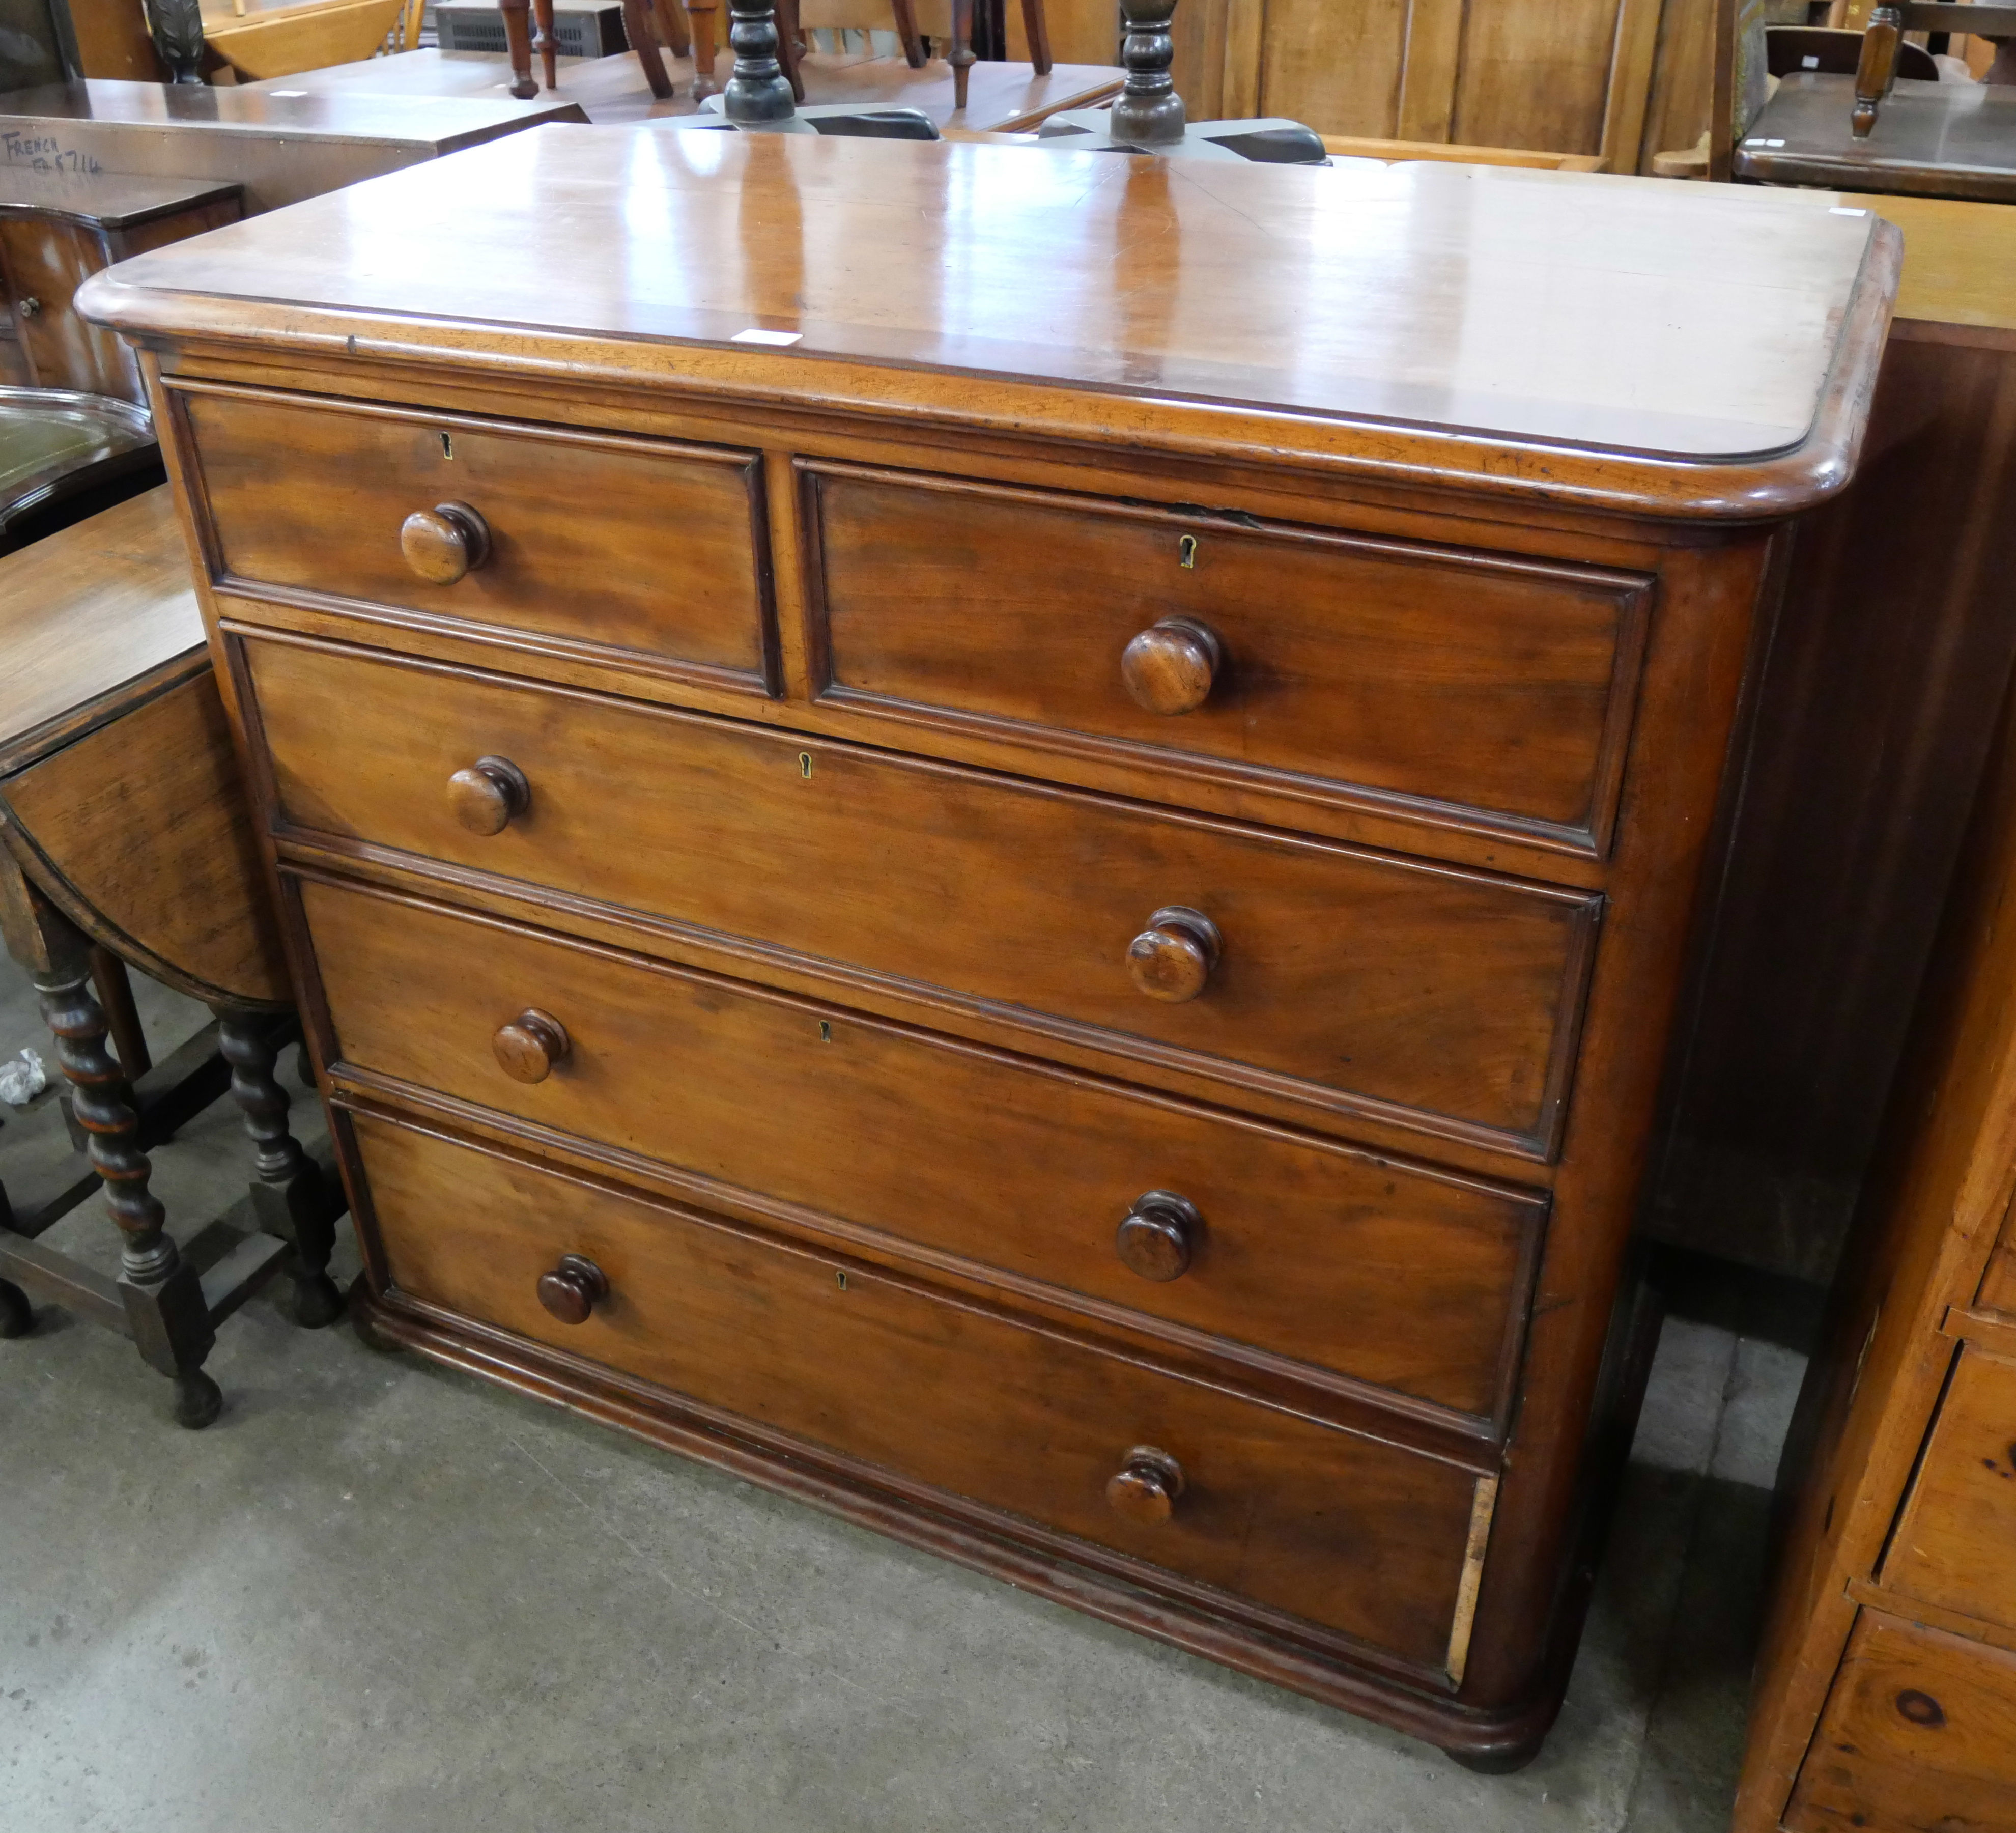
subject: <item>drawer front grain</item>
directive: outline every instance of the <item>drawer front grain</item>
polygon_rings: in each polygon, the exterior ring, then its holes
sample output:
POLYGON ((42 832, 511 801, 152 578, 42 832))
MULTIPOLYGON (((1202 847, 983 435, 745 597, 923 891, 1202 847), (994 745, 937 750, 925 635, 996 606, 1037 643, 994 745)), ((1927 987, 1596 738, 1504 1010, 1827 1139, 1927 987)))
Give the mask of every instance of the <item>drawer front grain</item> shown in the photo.
POLYGON ((1267 1408, 945 1299, 863 1265, 794 1247, 362 1115, 355 1123, 377 1233, 392 1284, 407 1292, 819 1445, 1347 1633, 1426 1667, 1446 1658, 1477 1481, 1463 1470, 1267 1408), (1106 1487, 1135 1446, 1152 1446, 1178 1460, 1183 1485, 1168 1521, 1133 1525, 1109 1505, 1106 1487), (538 1281, 567 1253, 586 1256, 607 1280, 608 1294, 578 1326, 560 1323, 537 1298, 538 1281))
POLYGON ((1791 1833, 1995 1833, 2016 1825, 2016 1655, 1866 1609, 1859 1619, 1782 1821, 1791 1833))
POLYGON ((338 1070, 389 1079, 664 1162, 701 1180, 696 1201, 728 1185, 1112 1305, 1478 1416, 1497 1416, 1506 1404, 1543 1204, 1535 1194, 1432 1172, 800 999, 383 895, 308 880, 299 888, 339 1051, 338 1070), (528 1008, 559 1022, 565 1052, 536 1082, 515 1079, 499 1061, 496 1039, 528 1008), (1158 1223, 1181 1238, 1175 1277, 1144 1277, 1144 1229, 1158 1223), (1179 1195, 1195 1212, 1147 1205, 1123 1244, 1119 1229, 1146 1193, 1179 1195))
POLYGON ((1469 1130, 1536 1155, 1552 1141, 1598 909, 1594 898, 1330 845, 727 722, 293 643, 253 641, 246 652, 284 826, 393 848, 660 917, 918 989, 945 989, 1001 1019, 1131 1053, 1153 1049, 1179 1068, 1348 1110, 1354 1105, 1442 1130, 1469 1130), (1201 913, 1222 939, 1197 996, 1176 1004, 1142 991, 1133 953, 1151 932, 1178 953, 1169 908, 1201 913), (450 779, 486 758, 508 760, 529 799, 495 834, 470 833, 451 811, 450 779))
POLYGON ((2016 1629, 2016 1365, 1968 1347, 1963 1351, 1935 1421, 1930 1440, 1881 1570, 1884 1586, 1912 1598, 2016 1629))
POLYGON ((196 456, 223 580, 253 590, 279 586, 388 609, 460 634, 697 677, 711 685, 761 690, 773 682, 759 457, 751 452, 232 392, 185 391, 178 395, 196 456), (421 577, 401 546, 407 518, 446 503, 467 506, 487 531, 488 554, 450 584, 421 577))
POLYGON ((976 718, 1055 748, 1074 734, 1182 771, 1305 795, 1356 791, 1467 810, 1478 818, 1594 851, 1607 841, 1635 695, 1650 582, 1643 578, 1292 528, 1246 529, 1226 521, 1034 492, 808 467, 822 586, 815 634, 825 650, 828 702, 898 717, 976 718))

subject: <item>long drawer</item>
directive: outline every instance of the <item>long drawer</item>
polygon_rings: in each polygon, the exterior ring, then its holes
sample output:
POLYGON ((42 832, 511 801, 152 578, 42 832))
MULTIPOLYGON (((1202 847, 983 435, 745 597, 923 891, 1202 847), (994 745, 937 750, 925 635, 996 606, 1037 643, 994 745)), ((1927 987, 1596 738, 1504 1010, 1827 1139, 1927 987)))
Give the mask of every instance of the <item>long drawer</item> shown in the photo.
POLYGON ((1600 900, 1590 895, 1440 867, 731 722, 330 647, 260 639, 245 646, 283 824, 445 861, 923 988, 947 988, 1015 1022, 1062 1021, 1098 1048, 1157 1047, 1183 1068, 1348 1107, 1353 1102, 1459 1122, 1536 1153, 1549 1143, 1564 1091, 1600 900), (1176 1003, 1143 990, 1142 949, 1194 966, 1196 996, 1176 1003), (462 824, 471 784, 491 787, 481 834, 462 824), (1215 961, 1196 935, 1199 919, 1219 936, 1215 961))
POLYGON ((808 465, 820 589, 815 611, 830 700, 898 717, 978 716, 1051 747, 1075 733, 1111 754, 1152 746, 1158 763, 1305 796, 1355 788, 1473 811, 1478 818, 1555 829, 1593 850, 1607 835, 1635 697, 1649 582, 1635 575, 1210 517, 997 486, 808 465))
POLYGON ((1544 1203, 1536 1194, 1431 1171, 750 986, 353 888, 310 880, 299 888, 343 1067, 417 1086, 1031 1280, 1474 1414, 1496 1417, 1506 1406, 1544 1203), (561 1043, 529 1063, 513 1052, 527 1009, 558 1025, 561 1043))
POLYGON ((661 665, 761 689, 768 682, 770 648, 759 457, 753 452, 243 392, 180 390, 176 395, 194 446, 225 578, 257 589, 275 585, 387 607, 522 639, 546 639, 628 665, 661 665), (455 544, 409 550, 402 536, 410 517, 439 517, 443 504, 481 526, 475 552, 466 526, 455 530, 466 571, 451 580, 438 576, 455 544))
POLYGON ((1867 1608, 1861 1613, 1781 1822, 1790 1833, 1993 1833, 2016 1825, 2016 1655, 1867 1608))
POLYGON ((2016 1363, 1965 1348, 1940 1404, 1931 1437, 1884 1561, 1881 1579, 1886 1588, 1918 1601, 2016 1629, 2016 1363))
POLYGON ((821 1446, 1346 1633, 1427 1668, 1446 1660, 1479 1481, 1462 1469, 1231 1395, 938 1297, 884 1274, 365 1115, 355 1120, 376 1224, 391 1282, 401 1290, 821 1446), (585 1258, 607 1287, 580 1324, 562 1323, 539 1301, 539 1284, 568 1255, 585 1258), (1157 1488, 1172 1505, 1153 1521, 1157 1488), (1129 1471, 1117 1507, 1108 1485, 1129 1471))

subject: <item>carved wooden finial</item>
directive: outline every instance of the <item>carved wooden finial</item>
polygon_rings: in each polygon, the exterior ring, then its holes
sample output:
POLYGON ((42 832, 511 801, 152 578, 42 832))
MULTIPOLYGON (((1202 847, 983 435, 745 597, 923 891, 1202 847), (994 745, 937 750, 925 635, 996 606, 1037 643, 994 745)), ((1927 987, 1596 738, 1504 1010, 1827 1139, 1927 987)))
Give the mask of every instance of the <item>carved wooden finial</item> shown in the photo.
POLYGON ((724 93, 724 110, 729 121, 744 124, 773 122, 790 119, 796 111, 792 88, 779 59, 779 40, 774 0, 731 0, 729 42, 736 58, 724 93))
POLYGON ((1127 30, 1121 59, 1128 73, 1123 91, 1111 108, 1111 137, 1114 142, 1145 146, 1167 145, 1183 140, 1187 123, 1184 103, 1175 90, 1170 72, 1175 52, 1170 27, 1177 0, 1120 0, 1127 30))

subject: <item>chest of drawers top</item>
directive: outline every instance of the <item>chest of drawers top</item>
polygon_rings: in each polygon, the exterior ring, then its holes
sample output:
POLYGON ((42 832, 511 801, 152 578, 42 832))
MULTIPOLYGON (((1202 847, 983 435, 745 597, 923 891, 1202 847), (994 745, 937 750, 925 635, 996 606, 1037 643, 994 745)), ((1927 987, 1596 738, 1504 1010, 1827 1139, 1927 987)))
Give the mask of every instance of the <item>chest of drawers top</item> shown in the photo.
POLYGON ((1007 427, 1116 445, 1237 452, 1366 474, 1687 515, 1762 516, 1795 510, 1844 477, 1881 339, 1899 240, 1885 225, 1792 193, 1694 190, 1643 182, 1428 165, 1229 168, 1024 149, 555 125, 330 195, 178 253, 145 257, 90 288, 83 309, 134 334, 409 362, 433 356, 485 370, 876 412, 916 424, 1007 427))

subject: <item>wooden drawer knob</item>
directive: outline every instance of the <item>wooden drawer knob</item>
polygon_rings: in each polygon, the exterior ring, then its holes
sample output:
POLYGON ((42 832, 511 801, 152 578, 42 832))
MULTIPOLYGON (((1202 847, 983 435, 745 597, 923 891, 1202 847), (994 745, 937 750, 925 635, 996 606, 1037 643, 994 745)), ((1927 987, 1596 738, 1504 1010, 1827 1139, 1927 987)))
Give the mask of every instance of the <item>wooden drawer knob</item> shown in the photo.
POLYGON ((467 504, 450 501, 409 515, 401 527, 401 553, 412 571, 424 582, 442 586, 452 585, 485 563, 491 550, 489 530, 480 513, 467 504))
POLYGON ((1184 1003, 1202 994, 1222 953, 1222 938, 1215 924, 1201 913, 1186 907, 1172 906, 1156 910, 1150 918, 1148 927, 1132 940, 1128 952, 1129 971, 1137 989, 1149 997, 1169 1003, 1184 1003))
POLYGON ((1185 1475, 1175 1458, 1154 1446, 1136 1446, 1127 1453, 1121 1468, 1106 1485, 1106 1496, 1114 1513, 1129 1523, 1143 1527, 1165 1525, 1185 1487, 1185 1475))
POLYGON ((562 1323, 577 1326, 588 1321, 595 1305, 607 1298, 610 1289, 607 1278, 594 1262, 581 1255, 563 1255, 556 1268, 540 1277, 537 1288, 538 1300, 549 1313, 562 1323))
POLYGON ((543 1081, 569 1053, 571 1042, 564 1028, 557 1019, 537 1009, 527 1009, 499 1029, 493 1039, 493 1051, 499 1066, 514 1079, 529 1085, 543 1081))
POLYGON ((1140 1195, 1118 1226, 1114 1249, 1121 1263, 1136 1275, 1154 1282, 1167 1282, 1179 1277, 1188 1268, 1203 1225, 1197 1209, 1186 1199, 1174 1193, 1157 1190, 1140 1195))
POLYGON ((1175 617, 1162 619, 1132 638, 1122 653, 1122 681, 1130 697, 1144 710, 1161 715, 1180 715, 1202 706, 1209 697, 1222 663, 1222 646, 1216 633, 1204 624, 1189 618, 1175 617))
POLYGON ((531 790, 525 775, 507 758, 485 755, 469 768, 455 772, 448 780, 450 808, 459 823, 471 833, 485 837, 499 834, 529 806, 531 790))

